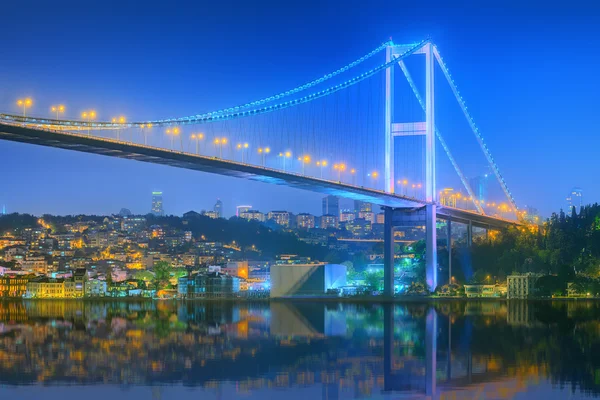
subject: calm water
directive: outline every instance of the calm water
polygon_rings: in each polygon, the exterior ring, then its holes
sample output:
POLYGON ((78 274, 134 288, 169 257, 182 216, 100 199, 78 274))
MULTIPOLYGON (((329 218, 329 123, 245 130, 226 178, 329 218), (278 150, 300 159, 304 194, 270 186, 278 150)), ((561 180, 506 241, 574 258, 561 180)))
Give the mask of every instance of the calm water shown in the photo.
POLYGON ((456 302, 452 303, 379 305, 375 304, 269 303, 243 304, 154 302, 141 303, 57 301, 0 302, 0 399, 100 399, 264 399, 269 398, 304 399, 383 398, 388 399, 413 398, 470 399, 570 399, 599 397, 600 391, 600 303, 584 302, 531 303, 523 302, 456 302))

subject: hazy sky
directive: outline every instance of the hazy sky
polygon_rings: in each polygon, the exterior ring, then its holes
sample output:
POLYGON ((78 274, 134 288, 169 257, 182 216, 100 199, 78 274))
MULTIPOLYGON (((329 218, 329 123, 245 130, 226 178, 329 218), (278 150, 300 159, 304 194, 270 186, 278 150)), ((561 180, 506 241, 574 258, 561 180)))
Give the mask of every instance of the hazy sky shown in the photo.
MULTIPOLYGON (((599 7, 589 2, 564 2, 562 8, 545 1, 510 2, 452 2, 424 2, 304 1, 134 2, 124 1, 48 2, 4 1, 1 12, 0 111, 15 112, 15 99, 26 95, 35 98, 38 113, 57 102, 64 102, 74 118, 83 107, 100 109, 104 115, 123 113, 137 120, 189 115, 237 104, 293 87, 327 73, 366 53, 391 36, 397 42, 414 42, 430 35, 441 50, 519 205, 534 205, 546 214, 565 205, 564 199, 572 186, 582 186, 586 203, 600 199, 596 150, 600 147, 597 110, 600 98, 599 56, 600 50, 599 7)), ((235 205, 250 204, 263 211, 282 209, 320 214, 321 206, 318 194, 172 168, 13 143, 0 142, 0 167, 3 173, 0 201, 9 212, 54 213, 115 213, 124 206, 139 214, 150 211, 151 190, 163 190, 166 212, 180 214, 191 209, 211 208, 218 197, 224 202, 226 214, 233 214, 235 205)))

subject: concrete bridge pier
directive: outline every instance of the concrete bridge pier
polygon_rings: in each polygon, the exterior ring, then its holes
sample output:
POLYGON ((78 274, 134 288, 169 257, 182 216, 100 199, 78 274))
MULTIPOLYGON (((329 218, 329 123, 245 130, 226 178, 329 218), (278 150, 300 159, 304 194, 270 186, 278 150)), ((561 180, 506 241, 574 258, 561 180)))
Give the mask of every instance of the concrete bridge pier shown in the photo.
POLYGON ((425 225, 426 247, 426 280, 430 290, 434 291, 437 286, 437 249, 436 226, 437 217, 435 205, 427 205, 424 207, 415 209, 384 207, 384 296, 389 297, 394 297, 394 233, 395 229, 401 227, 413 227, 425 225))

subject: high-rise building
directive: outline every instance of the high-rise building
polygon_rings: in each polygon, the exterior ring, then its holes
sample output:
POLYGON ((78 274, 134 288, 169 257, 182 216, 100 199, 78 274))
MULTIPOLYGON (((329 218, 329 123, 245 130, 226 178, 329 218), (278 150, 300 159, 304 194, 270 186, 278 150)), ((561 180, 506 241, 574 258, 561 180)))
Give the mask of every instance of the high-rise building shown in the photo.
POLYGON ((153 191, 152 194, 152 204, 151 213, 155 215, 156 216, 164 216, 162 191, 153 191))
POLYGON ((583 191, 582 189, 578 187, 574 187, 567 198, 568 209, 569 213, 574 206, 578 212, 581 207, 582 207, 583 203, 583 191))
POLYGON ((219 199, 217 199, 216 203, 215 203, 213 211, 215 212, 219 219, 223 217, 223 213, 222 208, 223 210, 223 204, 221 200, 219 199))
POLYGON ((487 202, 488 196, 488 174, 469 179, 469 183, 473 192, 475 199, 483 203, 487 202))
POLYGON ((338 197, 330 195, 322 199, 322 215, 332 215, 339 216, 339 201, 338 197))
POLYGON ((358 200, 354 200, 354 209, 357 216, 359 212, 371 212, 372 210, 372 204, 370 203, 358 200))
POLYGON ((296 216, 296 221, 297 227, 303 229, 307 229, 314 228, 315 226, 315 218, 313 215, 305 213, 301 213, 296 216))
POLYGON ((241 214, 246 212, 250 210, 253 207, 249 205, 239 205, 241 206, 236 206, 236 216, 239 217, 240 217, 241 214))
POLYGON ((452 188, 445 188, 441 190, 439 194, 439 198, 440 204, 448 206, 455 207, 457 206, 457 195, 452 188))

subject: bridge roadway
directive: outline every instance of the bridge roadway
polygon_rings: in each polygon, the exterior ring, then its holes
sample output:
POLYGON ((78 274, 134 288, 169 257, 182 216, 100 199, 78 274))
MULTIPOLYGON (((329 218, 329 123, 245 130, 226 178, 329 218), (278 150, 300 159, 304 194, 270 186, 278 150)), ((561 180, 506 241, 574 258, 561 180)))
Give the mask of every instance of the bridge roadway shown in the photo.
MULTIPOLYGON (((178 151, 118 140, 62 131, 55 131, 28 126, 23 126, 0 122, 0 140, 5 140, 83 152, 146 162, 252 180, 267 183, 287 186, 371 203, 389 208, 417 210, 427 205, 425 201, 369 188, 361 187, 341 182, 317 178, 270 168, 213 157, 178 151)), ((437 205, 437 217, 462 223, 470 223, 474 226, 485 228, 501 228, 518 224, 518 222, 480 214, 475 212, 445 206, 437 205)))

